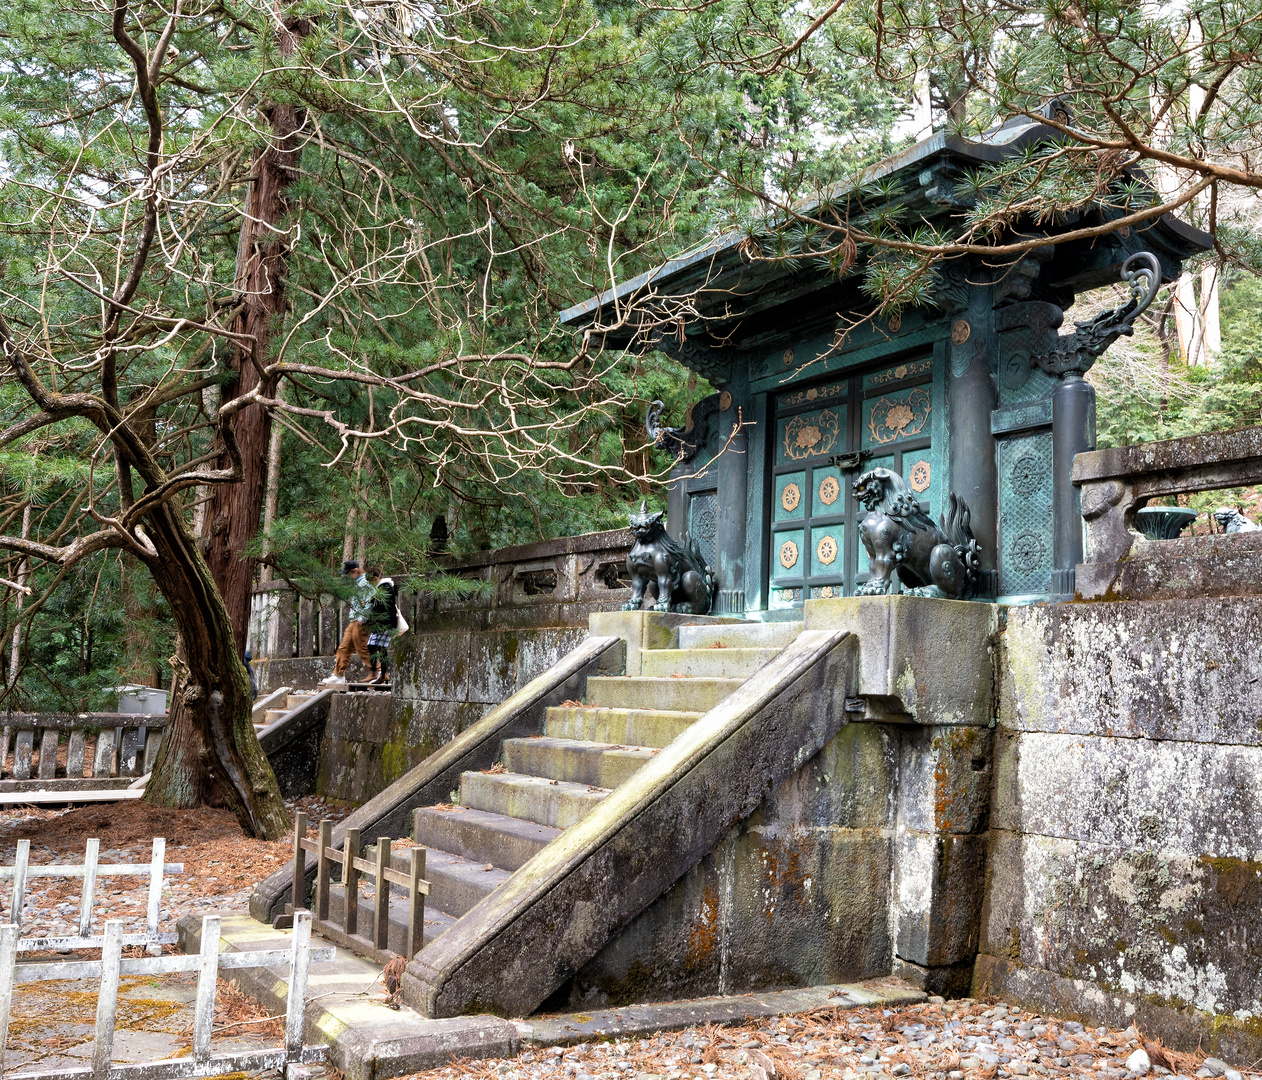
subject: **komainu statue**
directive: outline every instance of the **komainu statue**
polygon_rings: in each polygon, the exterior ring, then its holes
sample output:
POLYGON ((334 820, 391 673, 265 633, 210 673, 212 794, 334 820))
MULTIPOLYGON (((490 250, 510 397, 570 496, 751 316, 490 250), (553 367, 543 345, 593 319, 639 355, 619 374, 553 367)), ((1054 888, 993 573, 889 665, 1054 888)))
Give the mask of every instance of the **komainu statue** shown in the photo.
POLYGON ((949 497, 949 507, 939 528, 921 509, 917 496, 904 479, 888 469, 876 468, 861 475, 853 484, 853 495, 869 512, 859 526, 859 534, 869 558, 871 578, 855 590, 858 595, 878 595, 888 593, 896 570, 904 591, 917 595, 963 599, 976 594, 979 578, 979 547, 970 529, 970 510, 953 492, 949 497))
POLYGON ((1259 531, 1259 526, 1243 515, 1237 507, 1225 506, 1215 510, 1213 516, 1225 533, 1230 534, 1236 533, 1259 531))
POLYGON ((656 600, 651 610, 704 615, 709 612, 714 592, 714 575, 694 540, 685 537, 682 547, 666 533, 662 520, 662 511, 648 513, 644 502, 638 512, 629 513, 629 523, 635 542, 627 558, 627 567, 632 579, 632 595, 622 610, 639 610, 646 594, 656 600))

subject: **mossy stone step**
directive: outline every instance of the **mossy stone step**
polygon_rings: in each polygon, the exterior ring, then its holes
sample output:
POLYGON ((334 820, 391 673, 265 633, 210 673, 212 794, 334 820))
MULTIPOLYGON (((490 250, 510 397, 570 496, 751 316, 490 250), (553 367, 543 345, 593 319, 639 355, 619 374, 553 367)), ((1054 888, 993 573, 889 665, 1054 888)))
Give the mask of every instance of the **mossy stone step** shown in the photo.
POLYGON ((504 743, 503 762, 511 772, 613 789, 628 779, 658 752, 655 748, 614 744, 544 736, 544 737, 510 739, 504 743))
POLYGON ((581 820, 610 792, 604 788, 513 773, 467 772, 462 774, 460 793, 461 804, 472 808, 510 816, 560 829, 567 828, 581 820))
POLYGON ((667 745, 699 718, 703 713, 695 712, 589 706, 554 706, 547 709, 544 730, 546 736, 620 745, 629 745, 661 748, 667 745))

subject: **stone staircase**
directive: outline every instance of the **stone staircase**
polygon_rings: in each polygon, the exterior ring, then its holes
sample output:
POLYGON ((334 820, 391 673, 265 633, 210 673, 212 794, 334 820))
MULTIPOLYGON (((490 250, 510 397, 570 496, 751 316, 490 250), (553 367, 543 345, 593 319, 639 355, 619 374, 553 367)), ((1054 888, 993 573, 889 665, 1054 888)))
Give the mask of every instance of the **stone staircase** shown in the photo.
MULTIPOLYGON (((678 648, 641 650, 637 676, 598 676, 587 679, 587 700, 548 708, 542 736, 504 739, 499 761, 487 770, 463 773, 449 803, 415 810, 413 842, 427 848, 425 877, 432 883, 425 916, 425 944, 436 938, 562 832, 579 821, 655 755, 793 641, 803 628, 800 622, 685 625, 678 628, 678 648)), ((392 895, 390 949, 401 951, 408 921, 404 897, 392 895)), ((341 887, 330 888, 330 917, 340 924, 345 903, 341 887)), ((359 926, 371 927, 371 902, 366 888, 360 899, 359 926)), ((401 870, 409 841, 395 841, 394 862, 401 870)))
POLYGON ((254 724, 256 733, 260 732, 309 700, 317 694, 318 690, 309 690, 307 691, 295 691, 286 695, 284 707, 272 708, 265 710, 262 721, 254 724))

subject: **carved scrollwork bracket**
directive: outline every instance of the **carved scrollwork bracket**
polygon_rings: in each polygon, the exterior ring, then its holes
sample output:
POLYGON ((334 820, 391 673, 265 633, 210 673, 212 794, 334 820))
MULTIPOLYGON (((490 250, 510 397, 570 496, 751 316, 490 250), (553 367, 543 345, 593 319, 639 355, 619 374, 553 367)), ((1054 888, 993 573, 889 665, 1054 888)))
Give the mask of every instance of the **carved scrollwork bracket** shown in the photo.
POLYGON ((682 463, 690 463, 697 455, 705 444, 711 432, 711 427, 716 421, 719 408, 720 394, 713 394, 695 403, 688 411, 684 428, 672 428, 661 423, 665 407, 663 401, 653 401, 649 406, 646 414, 645 425, 647 433, 657 447, 666 451, 682 463))
POLYGON ((1062 377, 1073 374, 1082 376, 1109 346, 1121 336, 1133 334, 1133 324, 1151 303, 1161 282, 1161 270, 1157 259, 1151 252, 1140 252, 1129 257, 1122 266, 1121 279, 1130 285, 1130 298, 1126 304, 1116 309, 1102 313, 1088 322, 1076 322, 1074 333, 1058 336, 1049 352, 1031 357, 1030 363, 1051 375, 1062 377))

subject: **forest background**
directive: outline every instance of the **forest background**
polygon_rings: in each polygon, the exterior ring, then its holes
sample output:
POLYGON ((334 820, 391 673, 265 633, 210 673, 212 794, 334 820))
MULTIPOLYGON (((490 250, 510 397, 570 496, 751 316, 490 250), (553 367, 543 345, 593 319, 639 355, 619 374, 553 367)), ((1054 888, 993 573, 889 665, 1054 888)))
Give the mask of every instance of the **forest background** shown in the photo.
MULTIPOLYGON (((916 302, 951 244, 1014 242, 1020 223, 1107 202, 1125 216, 1164 203, 1221 238, 1201 262, 1218 270, 1222 349, 1186 356, 1175 331, 1175 296, 1167 287, 1134 338, 1114 346, 1094 368, 1102 447, 1253 423, 1262 418, 1262 323, 1253 159, 1261 142, 1259 4, 921 3, 875 0, 787 5, 761 0, 507 0, 451 3, 23 0, 0 13, 0 327, 13 370, 0 373, 0 529, 10 540, 2 561, 3 708, 76 711, 104 708, 120 683, 170 684, 175 635, 171 606, 154 579, 127 455, 138 455, 171 480, 168 498, 214 568, 244 554, 257 575, 289 579, 306 592, 337 591, 341 559, 369 557, 390 574, 432 570, 438 517, 453 553, 622 526, 629 503, 664 501, 660 482, 670 464, 646 439, 644 409, 661 398, 673 422, 711 388, 658 352, 613 355, 556 327, 555 313, 728 230, 745 231, 765 258, 813 259, 844 275, 864 249, 865 289, 885 309, 916 302), (1055 94, 1070 103, 1075 146, 1032 154, 976 182, 976 208, 956 236, 927 235, 913 222, 882 220, 871 191, 862 227, 804 220, 793 208, 856 185, 863 168, 937 129, 973 134, 1018 112, 1035 113, 1055 94), (51 415, 36 408, 48 388, 63 398, 95 393, 117 412, 51 415), (267 465, 229 496, 233 430, 267 465)), ((1070 313, 1114 304, 1102 293, 1070 313)))

